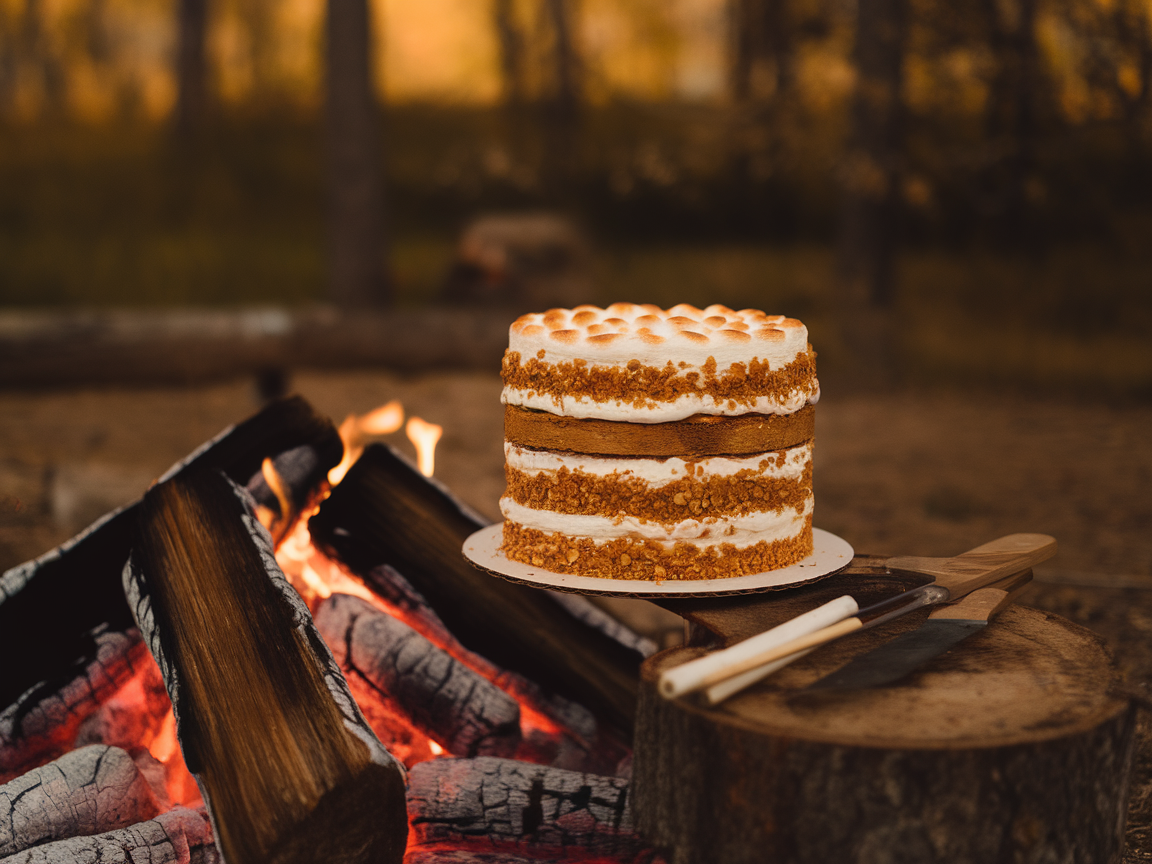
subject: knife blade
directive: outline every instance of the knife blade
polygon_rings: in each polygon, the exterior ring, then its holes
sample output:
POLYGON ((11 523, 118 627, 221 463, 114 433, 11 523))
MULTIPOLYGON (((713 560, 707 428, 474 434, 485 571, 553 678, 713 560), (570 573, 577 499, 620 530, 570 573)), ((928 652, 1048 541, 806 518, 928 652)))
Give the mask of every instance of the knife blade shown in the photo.
POLYGON ((932 659, 956 646, 965 639, 987 627, 992 617, 1015 600, 1028 586, 1033 576, 1030 569, 1006 579, 994 586, 978 589, 959 600, 936 609, 918 629, 907 632, 867 653, 858 656, 843 667, 819 680, 801 692, 806 693, 853 690, 881 687, 897 682, 932 659))

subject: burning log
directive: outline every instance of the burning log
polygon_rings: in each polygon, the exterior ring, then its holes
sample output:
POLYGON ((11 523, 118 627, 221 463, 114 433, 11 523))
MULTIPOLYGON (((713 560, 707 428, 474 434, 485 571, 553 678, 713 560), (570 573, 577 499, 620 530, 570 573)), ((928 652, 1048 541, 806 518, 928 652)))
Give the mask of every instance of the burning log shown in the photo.
MULTIPOLYGON (((51 690, 51 681, 30 689, 0 714, 0 783, 63 753, 71 747, 81 725, 89 717, 128 680, 146 657, 146 650, 137 631, 133 629, 128 632, 103 632, 92 636, 91 660, 77 676, 67 675, 68 681, 60 690, 51 690)), ((4 674, 18 674, 19 665, 10 659, 5 665, 4 674)), ((7 656, 26 658, 29 652, 25 651, 7 656)))
MULTIPOLYGON (((391 612, 465 665, 513 696, 521 705, 521 729, 524 736, 515 755, 519 758, 569 769, 599 773, 616 773, 621 763, 630 757, 630 748, 620 737, 600 729, 595 716, 585 708, 555 693, 547 693, 540 686, 517 673, 502 669, 459 643, 427 602, 400 573, 388 565, 381 565, 364 574, 364 581, 385 603, 391 612)), ((611 618, 610 626, 621 626, 611 618)), ((604 623, 594 620, 592 627, 604 623)), ((632 638, 639 639, 622 627, 632 638)))
POLYGON ((519 708, 515 700, 485 678, 469 669, 404 623, 376 609, 364 601, 348 595, 334 594, 321 604, 315 616, 316 625, 345 674, 364 683, 410 723, 455 755, 513 755, 520 740, 519 708))
MULTIPOLYGON (((125 632, 135 625, 119 584, 121 572, 130 552, 138 502, 104 517, 75 538, 35 560, 0 574, 0 657, 22 657, 20 664, 8 664, 0 678, 0 706, 7 706, 35 685, 48 694, 61 689, 94 660, 99 650, 95 635, 108 631, 125 632)), ((330 421, 318 415, 299 397, 275 402, 256 415, 222 433, 169 471, 166 478, 189 468, 220 470, 242 485, 260 473, 263 459, 306 446, 316 454, 316 470, 302 475, 305 482, 339 462, 342 444, 330 421)))
POLYGON ((135 758, 120 748, 95 745, 75 750, 0 787, 0 858, 55 840, 110 831, 152 818, 169 807, 163 792, 163 768, 143 750, 135 758))
POLYGON ((308 523, 314 541, 358 574, 387 563, 403 573, 461 644, 501 667, 548 685, 564 696, 590 708, 626 732, 631 730, 635 710, 640 654, 595 627, 574 617, 545 591, 506 582, 476 570, 462 556, 463 541, 484 524, 436 482, 424 477, 393 450, 372 444, 308 523))
POLYGON ((174 709, 178 735, 188 768, 196 777, 217 829, 219 846, 231 864, 261 862, 364 861, 399 862, 407 834, 403 769, 372 734, 300 597, 277 568, 268 532, 255 520, 249 495, 218 473, 188 469, 149 490, 141 503, 135 544, 123 575, 124 589, 140 629, 163 674, 174 709))
POLYGON ((445 843, 482 843, 492 851, 519 852, 552 859, 587 856, 606 856, 631 860, 646 848, 634 832, 628 800, 628 780, 587 774, 504 759, 483 757, 474 759, 441 759, 415 765, 409 775, 409 807, 415 848, 445 843))
POLYGON ((222 859, 213 841, 212 828, 205 811, 177 808, 154 818, 119 830, 88 836, 80 836, 36 846, 0 860, 0 864, 75 864, 79 862, 98 862, 102 864, 218 864, 222 859))

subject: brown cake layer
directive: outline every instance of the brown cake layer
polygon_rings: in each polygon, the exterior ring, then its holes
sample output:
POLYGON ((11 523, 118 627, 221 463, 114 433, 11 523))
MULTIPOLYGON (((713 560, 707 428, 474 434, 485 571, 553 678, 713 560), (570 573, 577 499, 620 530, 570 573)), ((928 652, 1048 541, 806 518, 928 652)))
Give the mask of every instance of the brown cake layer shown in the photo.
MULTIPOLYGON (((531 475, 506 466, 507 496, 517 503, 530 508, 569 514, 613 517, 623 513, 651 521, 670 524, 698 516, 724 517, 787 508, 801 512, 812 495, 812 471, 810 463, 799 478, 765 477, 757 471, 747 470, 733 475, 712 477, 707 479, 681 478, 655 488, 638 478, 613 476, 604 477, 564 468, 555 473, 531 475)), ((777 454, 765 454, 765 459, 773 459, 777 454)))
POLYGON ((772 370, 768 363, 754 358, 747 363, 735 363, 728 369, 718 373, 714 359, 710 358, 700 371, 685 372, 670 362, 662 367, 647 366, 634 359, 624 368, 613 366, 595 366, 582 359, 552 364, 533 357, 522 359, 518 351, 506 351, 502 365, 502 376, 505 387, 553 396, 557 403, 563 396, 584 397, 598 403, 616 401, 642 408, 653 402, 670 402, 683 395, 711 396, 719 402, 728 402, 731 408, 754 405, 756 398, 776 396, 783 400, 796 390, 813 397, 818 391, 815 369, 815 353, 810 347, 781 369, 772 370))
POLYGON ((793 413, 782 415, 748 414, 731 417, 699 414, 681 421, 648 424, 590 419, 580 419, 505 405, 505 437, 508 442, 533 449, 572 452, 612 456, 632 456, 677 457, 689 459, 717 456, 750 455, 789 448, 813 439, 815 406, 810 404, 793 413))
POLYGON ((510 521, 504 521, 502 550, 509 559, 543 568, 547 571, 603 578, 655 581, 729 578, 780 569, 803 559, 813 552, 811 520, 809 516, 799 536, 772 542, 764 541, 741 548, 728 544, 701 548, 682 541, 669 548, 651 540, 620 538, 598 545, 591 539, 548 533, 524 527, 510 521))

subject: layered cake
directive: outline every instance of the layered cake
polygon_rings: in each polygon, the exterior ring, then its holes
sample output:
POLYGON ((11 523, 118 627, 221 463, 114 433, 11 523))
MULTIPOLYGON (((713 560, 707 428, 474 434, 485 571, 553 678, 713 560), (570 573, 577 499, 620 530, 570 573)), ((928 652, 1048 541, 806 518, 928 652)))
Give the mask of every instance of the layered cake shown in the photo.
POLYGON ((554 572, 622 579, 714 579, 770 571, 796 562, 812 553, 812 448, 815 404, 819 395, 814 355, 802 322, 753 310, 681 305, 670 309, 617 302, 606 309, 584 306, 522 316, 513 323, 502 367, 507 489, 500 505, 504 518, 502 551, 510 559, 554 572))

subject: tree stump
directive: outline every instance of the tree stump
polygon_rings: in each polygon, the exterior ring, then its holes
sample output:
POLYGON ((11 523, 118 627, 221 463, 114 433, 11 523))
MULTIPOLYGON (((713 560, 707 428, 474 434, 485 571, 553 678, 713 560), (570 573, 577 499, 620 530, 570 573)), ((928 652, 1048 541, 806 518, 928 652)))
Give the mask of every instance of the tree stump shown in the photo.
POLYGON ((858 655, 922 623, 924 610, 824 647, 722 704, 710 708, 691 696, 667 702, 654 686, 661 671, 703 654, 703 642, 733 643, 849 592, 863 605, 918 583, 886 573, 882 559, 857 558, 848 570, 816 585, 762 596, 660 601, 689 620, 691 644, 660 653, 644 663, 636 731, 633 804, 638 831, 650 842, 669 851, 672 864, 771 862, 775 864, 876 864, 1074 862, 1101 864, 1120 861, 1135 728, 1135 707, 1114 689, 1118 679, 1101 638, 1059 617, 1016 605, 1005 610, 986 628, 890 688, 799 696, 799 690, 858 655))

